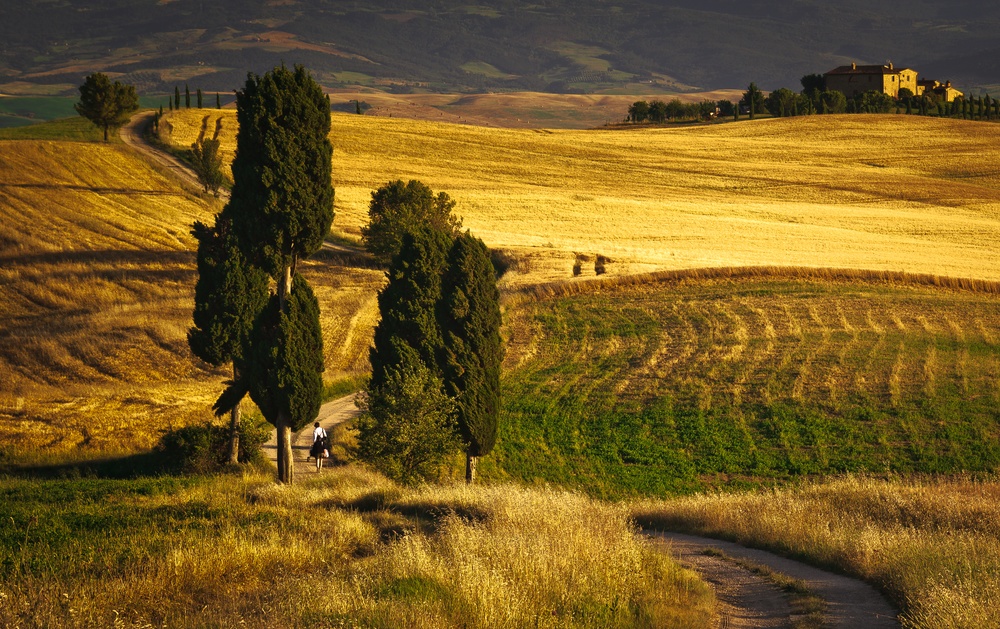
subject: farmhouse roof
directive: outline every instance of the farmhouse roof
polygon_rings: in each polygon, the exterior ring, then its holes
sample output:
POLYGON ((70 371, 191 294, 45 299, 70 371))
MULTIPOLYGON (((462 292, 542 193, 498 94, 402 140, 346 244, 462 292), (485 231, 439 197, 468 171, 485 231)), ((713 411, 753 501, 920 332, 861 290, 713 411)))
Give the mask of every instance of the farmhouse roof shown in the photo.
POLYGON ((849 65, 840 66, 826 73, 826 75, 842 75, 859 74, 863 75, 872 74, 898 74, 905 70, 911 70, 908 68, 894 68, 891 63, 888 65, 860 65, 853 63, 849 65))

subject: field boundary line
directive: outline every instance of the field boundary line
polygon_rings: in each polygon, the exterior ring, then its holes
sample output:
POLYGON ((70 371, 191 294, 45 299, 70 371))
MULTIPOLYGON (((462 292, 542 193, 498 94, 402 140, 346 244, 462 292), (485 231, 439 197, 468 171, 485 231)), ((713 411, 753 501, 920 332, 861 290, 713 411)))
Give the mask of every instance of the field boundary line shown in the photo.
POLYGON ((1000 281, 885 270, 814 267, 776 266, 747 266, 743 267, 713 267, 659 271, 640 274, 586 280, 549 282, 525 286, 508 292, 504 297, 504 305, 516 306, 529 301, 541 301, 577 295, 593 294, 612 289, 678 283, 688 280, 740 279, 807 279, 837 281, 859 281, 869 283, 901 284, 942 288, 994 295, 1000 295, 1000 281))

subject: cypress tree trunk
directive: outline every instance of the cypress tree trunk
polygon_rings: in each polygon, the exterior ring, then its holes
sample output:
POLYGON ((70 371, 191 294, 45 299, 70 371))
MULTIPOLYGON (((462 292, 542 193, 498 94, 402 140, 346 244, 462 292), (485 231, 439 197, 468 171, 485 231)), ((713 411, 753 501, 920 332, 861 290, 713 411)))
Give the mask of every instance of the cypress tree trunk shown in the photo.
POLYGON ((293 482, 293 467, 291 441, 291 428, 289 419, 286 413, 282 411, 279 413, 276 424, 278 442, 277 447, 277 454, 278 482, 291 485, 293 482))
MULTIPOLYGON (((241 415, 240 404, 236 404, 231 411, 230 434, 228 459, 231 464, 237 464, 238 460, 240 436, 239 435, 239 427, 241 415)), ((239 371, 235 364, 233 366, 233 382, 239 381, 239 371)))
POLYGON ((475 484, 476 470, 478 461, 478 457, 472 455, 467 453, 466 470, 466 480, 467 484, 475 484))

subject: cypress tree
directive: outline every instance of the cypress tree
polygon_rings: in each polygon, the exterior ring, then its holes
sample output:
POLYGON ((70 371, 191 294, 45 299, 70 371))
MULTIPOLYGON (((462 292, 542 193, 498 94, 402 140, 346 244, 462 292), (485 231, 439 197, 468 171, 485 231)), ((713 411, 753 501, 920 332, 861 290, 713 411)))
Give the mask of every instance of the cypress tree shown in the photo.
POLYGON ((173 98, 172 96, 168 96, 168 109, 172 111, 173 109, 173 98))
POLYGON ((179 88, 175 84, 174 101, 174 107, 176 110, 180 110, 181 104, 179 88))
MULTIPOLYGON (((268 300, 268 277, 260 270, 248 265, 232 235, 228 218, 222 213, 216 216, 214 227, 210 228, 199 222, 195 223, 192 233, 198 241, 197 264, 199 275, 195 288, 194 326, 188 331, 188 343, 193 353, 210 364, 217 366, 232 362, 233 382, 240 381, 248 339, 255 319, 268 300)), ((223 412, 230 411, 230 444, 228 457, 231 463, 237 463, 239 447, 240 401, 245 394, 244 389, 238 397, 226 403, 223 412)))
POLYGON ((185 108, 190 109, 191 105, 191 96, 189 88, 187 84, 185 84, 185 108))
POLYGON ((201 88, 197 88, 196 93, 196 102, 199 109, 203 108, 203 96, 201 88))
POLYGON ((219 93, 217 91, 216 96, 216 107, 217 109, 221 109, 221 98, 219 93))
POLYGON ((249 263, 268 273, 277 285, 270 304, 260 316, 251 339, 247 375, 230 388, 247 390, 278 433, 278 481, 292 483, 291 434, 316 417, 322 386, 322 338, 319 333, 318 306, 306 281, 294 273, 299 261, 318 251, 332 224, 334 192, 331 183, 330 104, 327 96, 301 65, 290 71, 282 65, 261 77, 250 72, 243 90, 237 92, 238 129, 236 155, 232 164, 234 184, 227 208, 233 218, 233 227, 239 246, 249 263))
POLYGON ((444 192, 435 195, 431 189, 420 181, 412 180, 404 184, 401 179, 386 184, 373 192, 369 208, 369 224, 361 229, 364 245, 380 262, 389 263, 399 251, 405 233, 427 225, 454 236, 458 234, 462 222, 451 214, 456 203, 444 192))
POLYGON ((474 483, 478 458, 491 452, 495 443, 500 402, 500 368, 504 353, 500 334, 501 318, 495 272, 487 248, 483 242, 467 232, 456 238, 449 254, 448 263, 442 283, 442 295, 438 309, 445 350, 442 368, 446 392, 456 400, 458 426, 466 451, 466 482, 474 483))
POLYGON ((443 355, 444 344, 437 316, 438 303, 441 298, 442 278, 453 239, 448 233, 432 227, 424 226, 404 234, 402 246, 390 264, 387 283, 377 297, 381 318, 375 329, 373 343, 370 353, 372 372, 370 387, 374 389, 384 384, 392 371, 408 361, 416 361, 424 365, 434 373, 440 373, 439 365, 443 355))

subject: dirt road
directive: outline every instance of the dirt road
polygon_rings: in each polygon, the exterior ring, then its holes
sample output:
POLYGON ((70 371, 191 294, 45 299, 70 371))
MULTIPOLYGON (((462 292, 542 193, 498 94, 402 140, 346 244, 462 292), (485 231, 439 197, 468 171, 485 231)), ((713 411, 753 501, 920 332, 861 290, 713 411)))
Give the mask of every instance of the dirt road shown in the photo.
POLYGON ((724 559, 705 555, 705 548, 716 549, 733 558, 745 559, 803 582, 811 592, 826 601, 827 611, 824 626, 833 629, 898 629, 897 612, 875 588, 859 580, 831 573, 764 551, 748 548, 729 542, 675 533, 650 532, 646 534, 660 548, 676 557, 683 564, 695 570, 715 588, 720 607, 721 626, 731 629, 752 628, 792 627, 792 610, 779 590, 769 581, 724 559))
MULTIPOLYGON (((323 428, 329 432, 336 425, 357 416, 359 412, 355 404, 356 393, 333 400, 322 405, 317 419, 323 428)), ((292 453, 294 468, 295 476, 310 473, 316 474, 315 461, 311 459, 307 461, 312 443, 313 425, 309 425, 292 435, 292 453)), ((271 439, 261 448, 272 462, 277 463, 277 431, 272 431, 271 439)))
MULTIPOLYGON (((204 189, 193 170, 186 164, 177 158, 148 144, 143 135, 146 129, 152 122, 155 112, 151 111, 142 111, 133 116, 127 124, 120 129, 120 136, 126 144, 145 155, 152 162, 166 169, 178 179, 187 187, 192 188, 196 192, 200 192, 204 189)), ((220 189, 220 198, 224 201, 228 200, 229 194, 228 190, 220 189)))

